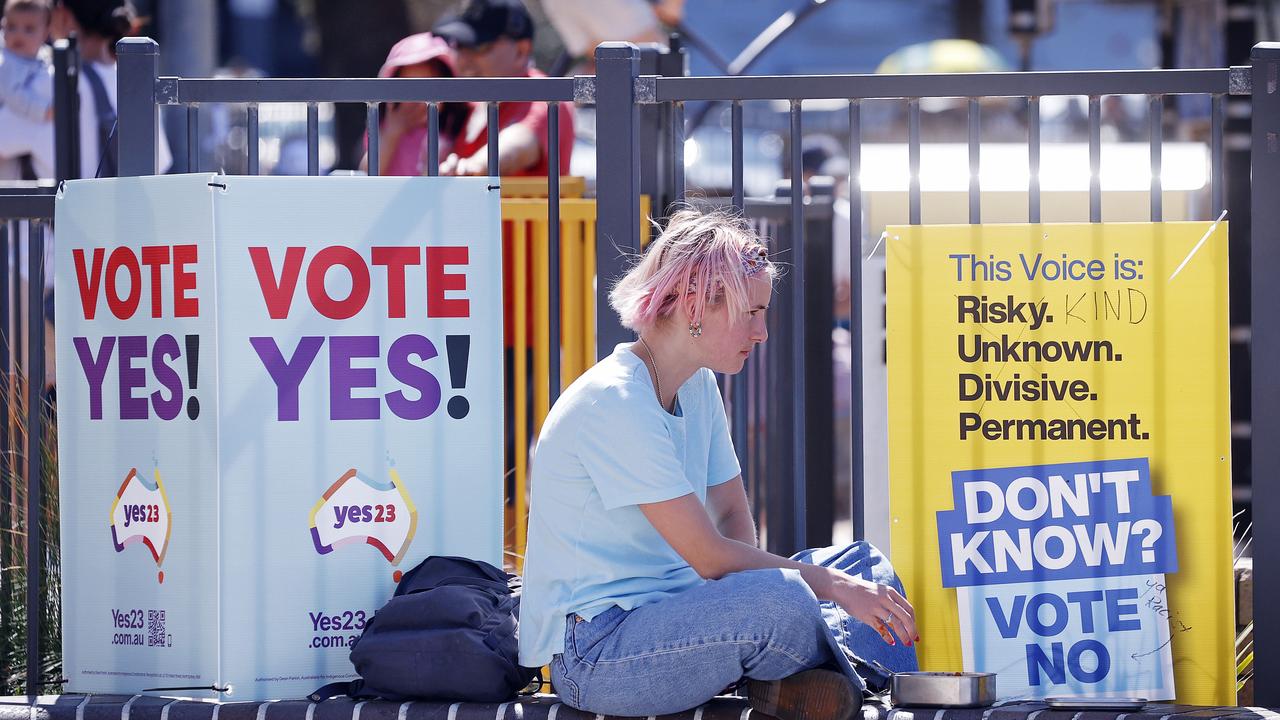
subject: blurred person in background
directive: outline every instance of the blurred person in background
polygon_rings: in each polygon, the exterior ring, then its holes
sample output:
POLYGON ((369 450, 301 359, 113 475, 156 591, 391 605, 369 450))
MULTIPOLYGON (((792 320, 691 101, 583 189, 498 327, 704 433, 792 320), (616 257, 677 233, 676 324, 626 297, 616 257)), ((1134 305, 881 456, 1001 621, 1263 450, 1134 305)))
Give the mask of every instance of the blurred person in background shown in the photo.
POLYGON ((677 27, 683 19, 685 0, 552 0, 543 4, 545 13, 564 43, 567 51, 578 63, 583 74, 595 74, 594 50, 601 42, 622 41, 638 44, 653 43, 667 45, 668 29, 677 27))
POLYGON ((52 118, 52 86, 50 79, 51 66, 43 50, 49 31, 50 10, 47 0, 7 0, 4 5, 4 15, 0 25, 4 34, 3 60, 0 64, 0 104, 35 122, 49 122, 52 118))
MULTIPOLYGON (((426 103, 383 103, 379 109, 379 175, 394 176, 426 175, 427 142, 428 136, 426 103)), ((402 39, 394 45, 378 74, 379 78, 444 78, 456 76, 451 48, 446 41, 429 33, 419 33, 402 39)), ((472 110, 467 103, 441 103, 438 110, 439 152, 437 157, 446 158, 452 153, 456 137, 463 129, 472 110)), ((367 170, 367 155, 360 165, 367 170)))
MULTIPOLYGON (((435 35, 445 38, 455 50, 455 65, 458 75, 471 78, 486 77, 536 78, 546 76, 530 65, 534 27, 532 16, 520 0, 470 0, 461 14, 443 19, 433 30, 435 35)), ((547 104, 543 102, 506 102, 499 105, 499 174, 505 176, 546 176, 549 167, 548 120, 547 104)), ((456 139, 453 149, 441 163, 441 175, 488 175, 487 110, 482 104, 475 104, 463 131, 456 139)), ((559 160, 561 173, 568 172, 574 137, 571 103, 559 103, 559 160)))
POLYGON ((9 0, 5 4, 2 25, 4 39, 3 52, 0 56, 0 180, 20 180, 26 175, 53 177, 52 87, 50 70, 45 44, 49 32, 50 10, 47 0, 9 0), (31 166, 24 170, 23 159, 29 159, 31 166))
MULTIPOLYGON (((78 89, 80 110, 80 178, 117 177, 119 168, 117 120, 117 79, 116 44, 121 38, 135 34, 139 23, 133 5, 127 0, 56 0, 52 14, 51 35, 59 40, 76 33, 82 65, 78 89)), ((173 161, 164 132, 157 135, 157 173, 165 173, 173 161)))

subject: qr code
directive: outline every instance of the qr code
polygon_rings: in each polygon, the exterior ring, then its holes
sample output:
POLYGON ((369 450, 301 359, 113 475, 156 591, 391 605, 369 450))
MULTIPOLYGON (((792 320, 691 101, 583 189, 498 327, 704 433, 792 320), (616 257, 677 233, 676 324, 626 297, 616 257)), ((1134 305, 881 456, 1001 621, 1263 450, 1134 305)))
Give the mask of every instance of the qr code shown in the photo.
POLYGON ((166 615, 165 610, 148 610, 147 626, 148 632, 147 646, 151 647, 164 647, 167 643, 166 620, 166 615))

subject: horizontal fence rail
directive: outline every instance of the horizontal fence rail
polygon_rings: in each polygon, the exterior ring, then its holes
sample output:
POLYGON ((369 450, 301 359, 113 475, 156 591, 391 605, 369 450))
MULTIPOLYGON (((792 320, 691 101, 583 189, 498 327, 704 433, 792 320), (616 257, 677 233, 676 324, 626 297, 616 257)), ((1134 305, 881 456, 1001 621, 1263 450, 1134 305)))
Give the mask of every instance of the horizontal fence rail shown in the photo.
POLYGON ((446 102, 574 102, 574 78, 398 78, 380 79, 368 78, 338 79, 213 79, 162 77, 155 80, 156 104, 177 105, 195 103, 287 103, 446 102))
POLYGON ((640 103, 714 101, 853 99, 896 99, 916 97, 1035 97, 1057 95, 1108 95, 1131 94, 1166 95, 1227 93, 1249 94, 1248 68, 1090 71, 1074 72, 984 73, 893 75, 752 76, 730 77, 678 77, 646 76, 638 78, 644 92, 638 94, 640 103))

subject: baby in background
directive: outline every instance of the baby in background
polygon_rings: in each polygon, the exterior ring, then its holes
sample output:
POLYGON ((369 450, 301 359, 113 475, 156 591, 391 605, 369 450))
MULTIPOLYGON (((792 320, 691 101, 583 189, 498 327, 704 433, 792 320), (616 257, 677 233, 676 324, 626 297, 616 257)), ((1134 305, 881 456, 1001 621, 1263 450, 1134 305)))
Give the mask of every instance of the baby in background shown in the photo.
POLYGON ((51 11, 48 0, 6 0, 0 28, 3 32, 4 46, 0 60, 0 105, 32 121, 44 122, 52 119, 52 88, 50 66, 41 51, 48 36, 51 11))

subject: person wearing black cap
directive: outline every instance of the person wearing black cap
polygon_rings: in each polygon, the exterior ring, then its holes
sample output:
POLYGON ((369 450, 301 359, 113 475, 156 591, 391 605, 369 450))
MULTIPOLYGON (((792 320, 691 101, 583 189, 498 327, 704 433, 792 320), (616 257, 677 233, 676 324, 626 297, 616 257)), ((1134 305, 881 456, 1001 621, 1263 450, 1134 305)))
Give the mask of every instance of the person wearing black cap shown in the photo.
MULTIPOLYGON (((545 77, 530 65, 534 30, 532 17, 520 0, 470 0, 460 14, 445 18, 433 28, 432 33, 449 41, 456 53, 456 69, 462 77, 545 77)), ((547 105, 540 102, 506 102, 499 105, 499 173, 505 176, 546 176, 548 170, 547 105)), ((468 124, 457 140, 453 151, 441 164, 441 175, 488 175, 487 148, 487 112, 481 107, 473 110, 468 124)), ((560 172, 567 174, 574 136, 571 104, 561 102, 559 130, 560 172)))

